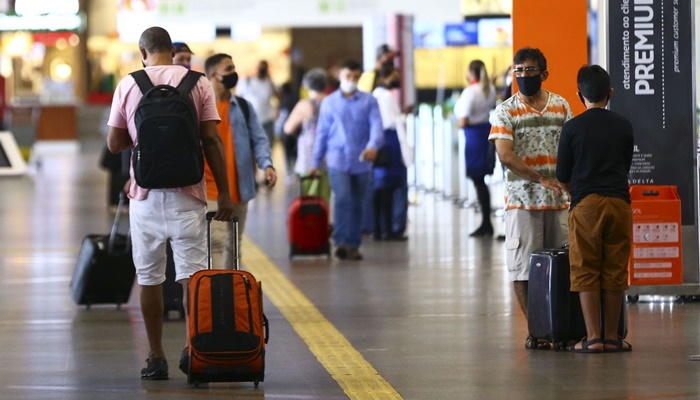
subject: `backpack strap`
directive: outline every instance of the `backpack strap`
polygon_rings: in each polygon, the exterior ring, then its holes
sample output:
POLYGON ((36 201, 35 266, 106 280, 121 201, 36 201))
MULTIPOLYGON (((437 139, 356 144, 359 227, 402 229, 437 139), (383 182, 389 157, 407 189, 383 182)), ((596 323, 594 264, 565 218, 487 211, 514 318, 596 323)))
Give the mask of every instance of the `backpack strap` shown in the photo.
POLYGON ((250 127, 250 111, 248 103, 244 98, 238 96, 234 96, 236 99, 241 110, 244 115, 247 129, 248 129, 249 134, 251 130, 250 127))
POLYGON ((193 88, 202 76, 205 76, 202 73, 190 70, 188 70, 187 73, 180 83, 176 88, 181 95, 187 95, 193 88))
POLYGON ((135 80, 141 92, 141 93, 145 95, 147 91, 154 87, 145 70, 141 70, 135 71, 130 74, 135 80))
MULTIPOLYGON (((250 123, 250 110, 248 102, 243 98, 239 96, 234 95, 244 116, 247 130, 248 132, 248 137, 251 149, 255 148, 253 140, 251 128, 250 123)), ((258 185, 256 181, 256 190, 257 192, 258 185)), ((256 162, 254 161, 253 165, 255 166, 256 162)), ((254 149, 252 154, 255 154, 254 149)))

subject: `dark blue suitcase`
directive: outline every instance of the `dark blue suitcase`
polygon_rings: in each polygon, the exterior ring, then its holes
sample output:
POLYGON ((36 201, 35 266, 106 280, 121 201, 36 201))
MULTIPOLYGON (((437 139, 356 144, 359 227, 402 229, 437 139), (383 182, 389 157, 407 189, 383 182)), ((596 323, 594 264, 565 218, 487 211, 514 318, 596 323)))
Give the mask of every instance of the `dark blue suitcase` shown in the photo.
MULTIPOLYGON (((538 342, 551 342, 554 349, 559 350, 563 349, 568 345, 586 336, 586 329, 578 292, 570 292, 570 272, 568 248, 544 249, 533 252, 530 257, 529 281, 528 288, 528 329, 530 337, 527 344, 528 348, 536 349, 538 342)), ((627 315, 624 301, 623 300, 619 328, 619 336, 626 337, 627 331, 627 315)))

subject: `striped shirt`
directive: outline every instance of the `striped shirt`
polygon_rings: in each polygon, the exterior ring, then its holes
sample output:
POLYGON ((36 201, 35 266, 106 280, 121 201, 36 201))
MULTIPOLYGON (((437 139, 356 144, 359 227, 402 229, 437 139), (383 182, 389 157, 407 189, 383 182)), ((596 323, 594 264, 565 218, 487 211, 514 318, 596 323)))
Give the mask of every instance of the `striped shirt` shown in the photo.
MULTIPOLYGON (((563 124, 574 116, 565 98, 550 92, 546 107, 541 111, 536 110, 522 101, 517 94, 506 100, 497 107, 489 120, 492 126, 489 136, 489 141, 493 142, 498 139, 511 140, 514 144, 514 152, 529 166, 537 171, 546 178, 555 178, 557 159, 558 146, 563 124)), ((517 175, 512 171, 506 170, 505 176, 506 186, 506 209, 524 209, 529 210, 568 209, 568 200, 563 196, 559 196, 553 191, 545 188, 538 183, 530 181, 517 175)))

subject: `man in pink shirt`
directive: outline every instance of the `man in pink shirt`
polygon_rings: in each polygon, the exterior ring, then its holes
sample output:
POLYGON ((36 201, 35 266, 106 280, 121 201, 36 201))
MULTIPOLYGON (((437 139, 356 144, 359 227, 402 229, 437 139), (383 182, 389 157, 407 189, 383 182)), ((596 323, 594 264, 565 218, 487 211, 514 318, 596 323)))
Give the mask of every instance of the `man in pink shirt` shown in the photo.
MULTIPOLYGON (((168 368, 162 344, 163 310, 162 284, 165 280, 166 252, 166 241, 170 241, 174 256, 177 280, 186 289, 189 278, 194 272, 206 268, 206 196, 204 180, 194 185, 170 189, 146 189, 138 186, 135 180, 132 158, 128 195, 130 199, 130 219, 133 258, 139 284, 141 288, 141 306, 150 349, 146 367, 141 370, 141 379, 156 380, 168 380, 168 368)), ((216 107, 214 93, 209 81, 203 75, 190 93, 199 119, 200 137, 204 154, 212 170, 219 192, 216 220, 232 220, 234 215, 232 201, 229 194, 223 147, 215 126, 220 120, 216 107)), ((115 153, 137 146, 137 133, 135 123, 135 111, 143 95, 133 77, 129 75, 120 82, 115 91, 108 124, 109 128, 107 143, 109 150, 115 153)), ((172 64, 174 49, 168 31, 158 27, 152 27, 143 32, 139 41, 139 47, 146 73, 154 85, 165 84, 176 87, 187 73, 187 69, 172 64)))

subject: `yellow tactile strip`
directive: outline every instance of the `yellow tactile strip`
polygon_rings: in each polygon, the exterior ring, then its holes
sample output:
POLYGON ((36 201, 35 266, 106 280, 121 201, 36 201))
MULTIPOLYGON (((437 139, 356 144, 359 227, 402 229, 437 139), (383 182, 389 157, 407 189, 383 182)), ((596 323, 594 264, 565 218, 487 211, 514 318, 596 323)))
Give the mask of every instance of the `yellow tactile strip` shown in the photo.
POLYGON ((337 329, 333 326, 311 302, 278 268, 259 247, 246 238, 243 242, 241 253, 245 255, 246 267, 262 284, 264 295, 276 306, 324 367, 337 382, 350 399, 402 399, 398 392, 377 372, 337 329))

